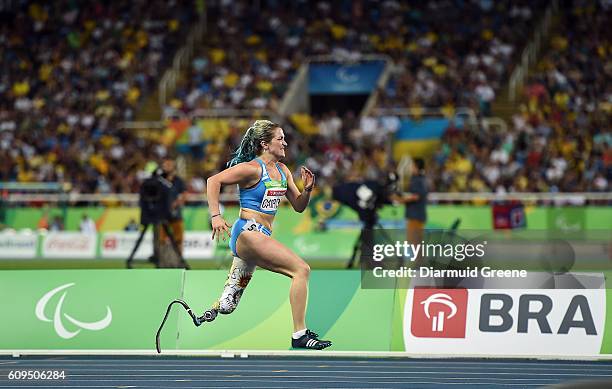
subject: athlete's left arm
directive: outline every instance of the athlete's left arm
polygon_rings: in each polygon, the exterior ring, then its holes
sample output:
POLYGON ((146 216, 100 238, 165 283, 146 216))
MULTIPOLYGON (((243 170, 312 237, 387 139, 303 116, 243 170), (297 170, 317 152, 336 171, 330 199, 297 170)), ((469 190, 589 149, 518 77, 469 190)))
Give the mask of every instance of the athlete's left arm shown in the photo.
POLYGON ((288 188, 286 194, 287 199, 288 199, 295 211, 300 213, 304 211, 308 205, 310 198, 310 193, 314 187, 315 177, 311 171, 305 167, 301 167, 301 173, 305 188, 304 191, 300 192, 295 183, 292 175, 288 168, 282 163, 280 165, 287 178, 287 182, 288 188))

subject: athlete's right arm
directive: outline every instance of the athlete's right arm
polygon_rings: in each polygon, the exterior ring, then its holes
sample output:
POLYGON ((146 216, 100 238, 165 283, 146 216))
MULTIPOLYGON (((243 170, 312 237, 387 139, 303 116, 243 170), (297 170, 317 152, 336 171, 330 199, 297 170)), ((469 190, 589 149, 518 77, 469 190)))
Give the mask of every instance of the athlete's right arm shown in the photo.
POLYGON ((246 163, 241 163, 230 168, 224 170, 212 176, 207 179, 207 199, 209 208, 209 212, 212 217, 211 222, 213 232, 212 239, 222 237, 225 241, 225 233, 229 238, 230 234, 229 225, 220 214, 219 196, 222 185, 240 184, 247 185, 255 180, 259 180, 259 168, 248 162, 246 163))

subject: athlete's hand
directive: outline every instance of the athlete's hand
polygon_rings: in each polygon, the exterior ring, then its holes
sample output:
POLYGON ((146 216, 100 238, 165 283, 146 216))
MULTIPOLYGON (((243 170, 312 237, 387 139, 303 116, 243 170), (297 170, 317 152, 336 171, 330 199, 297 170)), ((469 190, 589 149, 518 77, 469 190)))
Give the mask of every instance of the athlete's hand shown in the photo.
POLYGON ((303 166, 301 168, 301 178, 304 184, 304 189, 310 191, 314 187, 315 181, 315 175, 307 168, 303 166))
POLYGON ((217 243, 219 242, 219 238, 222 237, 224 242, 226 239, 225 235, 229 238, 231 237, 230 230, 230 225, 224 220, 222 216, 214 216, 211 221, 213 233, 212 231, 212 239, 214 240, 216 236, 217 243))

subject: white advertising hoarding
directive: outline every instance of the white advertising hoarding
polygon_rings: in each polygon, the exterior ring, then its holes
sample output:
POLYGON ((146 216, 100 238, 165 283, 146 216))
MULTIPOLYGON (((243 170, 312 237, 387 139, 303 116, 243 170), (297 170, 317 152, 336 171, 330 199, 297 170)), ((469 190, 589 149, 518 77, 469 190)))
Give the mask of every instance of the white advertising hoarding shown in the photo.
POLYGON ((46 234, 43 239, 42 254, 42 258, 73 259, 91 259, 96 257, 96 248, 97 234, 86 234, 78 232, 52 232, 46 234))
POLYGON ((403 327, 405 350, 412 353, 441 354, 514 355, 518 356, 537 355, 566 356, 569 352, 573 355, 599 355, 602 344, 606 311, 606 289, 452 289, 417 288, 407 290, 403 327))
MULTIPOLYGON (((101 258, 127 259, 131 252, 135 246, 139 233, 137 232, 108 232, 101 235, 101 258)), ((186 232, 184 236, 183 247, 184 259, 209 259, 213 257, 215 248, 211 232, 186 232)), ((153 237, 152 233, 146 233, 135 255, 134 259, 148 259, 153 253, 153 237)))
POLYGON ((17 259, 30 258, 34 258, 36 255, 38 238, 38 234, 34 233, 25 233, 3 232, 0 235, 0 258, 17 259))

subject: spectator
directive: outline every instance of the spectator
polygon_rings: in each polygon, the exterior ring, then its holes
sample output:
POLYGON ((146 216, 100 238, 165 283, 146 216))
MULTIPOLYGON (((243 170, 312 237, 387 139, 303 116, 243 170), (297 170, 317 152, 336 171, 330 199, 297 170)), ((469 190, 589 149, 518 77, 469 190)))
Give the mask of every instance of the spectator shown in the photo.
POLYGON ((197 125, 194 122, 188 129, 189 146, 192 157, 195 161, 199 161, 203 158, 204 154, 203 150, 204 146, 204 143, 202 139, 202 128, 197 125))
POLYGON ((136 222, 134 218, 131 218, 124 228, 124 231, 128 232, 132 232, 139 231, 140 227, 138 223, 136 222))
POLYGON ((63 221, 61 217, 56 215, 52 220, 52 221, 49 225, 49 230, 53 232, 64 231, 64 225, 63 221))
MULTIPOLYGON (((168 181, 172 183, 171 195, 171 216, 168 223, 175 241, 182 255, 184 233, 184 224, 182 214, 182 208, 185 204, 186 198, 186 186, 182 178, 177 175, 176 168, 176 163, 173 158, 168 157, 163 160, 162 165, 163 175, 168 181)), ((163 228, 160 232, 160 242, 167 244, 171 243, 170 242, 163 228)))
POLYGON ((412 174, 408 190, 409 192, 405 197, 405 213, 406 223, 407 241, 412 244, 416 245, 421 243, 424 238, 424 231, 427 218, 426 212, 427 196, 428 192, 425 174, 425 164, 423 159, 418 158, 413 161, 412 174))
POLYGON ((151 158, 157 159, 161 150, 152 141, 138 138, 134 132, 120 129, 119 122, 132 120, 145 94, 152 92, 157 85, 157 79, 188 30, 193 13, 192 2, 136 1, 96 2, 13 2, 3 10, 3 22, 0 27, 0 65, 3 70, 0 83, 0 180, 61 182, 73 192, 135 192, 140 184, 135 173, 151 158))
POLYGON ((95 234, 97 233, 97 229, 96 224, 87 214, 83 214, 82 217, 79 227, 80 232, 86 234, 95 234))

